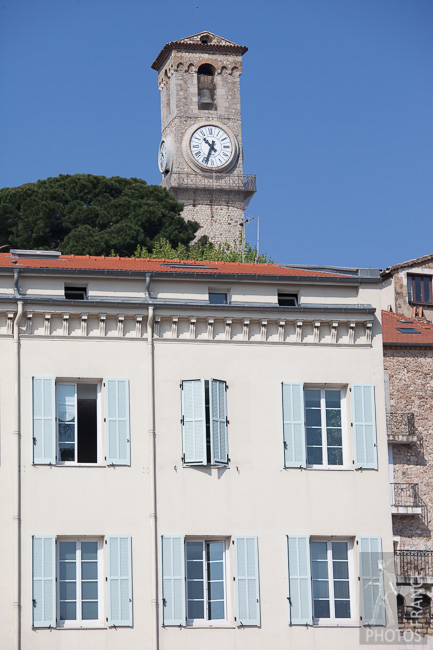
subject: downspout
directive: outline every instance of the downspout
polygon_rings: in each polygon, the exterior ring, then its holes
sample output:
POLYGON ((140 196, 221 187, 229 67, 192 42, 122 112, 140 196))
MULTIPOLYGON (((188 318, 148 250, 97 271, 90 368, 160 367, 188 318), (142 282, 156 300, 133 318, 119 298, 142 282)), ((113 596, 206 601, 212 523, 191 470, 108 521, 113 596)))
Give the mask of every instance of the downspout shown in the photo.
POLYGON ((22 614, 22 591, 21 587, 22 579, 22 550, 21 527, 21 503, 22 499, 21 494, 21 439, 20 422, 21 404, 20 371, 20 348, 19 327, 23 314, 23 300, 18 288, 19 276, 19 270, 14 268, 14 296, 17 300, 17 314, 14 322, 13 335, 13 377, 15 396, 15 404, 13 426, 13 434, 16 435, 17 445, 17 500, 15 517, 17 526, 17 598, 15 603, 17 611, 17 623, 16 627, 17 631, 17 650, 21 650, 22 638, 21 622, 22 614))
MULTIPOLYGON (((150 486, 150 510, 151 550, 151 586, 152 608, 152 650, 159 650, 159 609, 158 586, 158 538, 157 513, 156 457, 155 405, 155 382, 154 359, 154 307, 149 305, 148 310, 147 335, 148 353, 148 425, 150 456, 150 466, 149 470, 150 486)), ((149 276, 149 283, 146 277, 146 293, 149 298, 150 280, 149 276)))

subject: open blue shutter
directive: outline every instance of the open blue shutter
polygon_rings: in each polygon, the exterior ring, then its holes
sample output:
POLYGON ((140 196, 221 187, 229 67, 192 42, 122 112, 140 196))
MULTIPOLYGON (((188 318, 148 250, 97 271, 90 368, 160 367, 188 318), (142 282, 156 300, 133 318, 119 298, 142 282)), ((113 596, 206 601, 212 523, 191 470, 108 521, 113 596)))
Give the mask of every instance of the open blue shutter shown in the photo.
POLYGON ((226 382, 215 379, 210 379, 209 383, 210 405, 210 423, 211 445, 211 465, 222 464, 226 465, 228 462, 228 445, 227 422, 226 382))
POLYGON ((33 576, 33 587, 32 591, 33 607, 33 627, 56 627, 56 573, 55 569, 56 563, 55 540, 55 536, 33 536, 33 546, 32 550, 33 558, 32 564, 33 576))
POLYGON ((359 556, 362 611, 362 625, 369 625, 386 626, 386 621, 383 562, 381 537, 359 537, 359 556))
POLYGON ((282 389, 283 434, 284 448, 284 467, 306 467, 306 447, 305 436, 304 413, 303 385, 299 383, 286 383, 282 382, 282 389))
POLYGON ((260 606, 259 583, 258 552, 258 544, 257 537, 235 537, 236 574, 237 617, 237 626, 260 626, 260 606))
POLYGON ((55 464, 56 460, 56 416, 55 393, 55 378, 49 377, 33 377, 33 462, 36 464, 55 464))
POLYGON ((312 604, 311 581, 310 554, 309 536, 287 536, 288 548, 288 564, 289 586, 289 620, 291 625, 299 625, 312 624, 312 604))
POLYGON ((106 425, 107 447, 107 463, 117 465, 130 465, 130 433, 129 410, 129 380, 125 379, 105 379, 106 393, 106 425))
POLYGON ((132 626, 132 574, 131 551, 131 537, 127 536, 110 536, 107 541, 108 553, 108 599, 109 603, 108 614, 108 625, 117 627, 122 626, 132 626))
POLYGON ((182 381, 182 413, 183 435, 183 451, 185 464, 207 465, 206 450, 206 424, 205 401, 205 381, 202 379, 186 380, 182 381))
POLYGON ((377 469, 377 446, 376 427, 375 408, 374 385, 352 385, 353 416, 354 439, 355 455, 355 468, 377 469))
POLYGON ((162 594, 163 616, 163 625, 168 626, 184 626, 186 622, 185 593, 185 571, 184 548, 184 536, 162 536, 162 594))

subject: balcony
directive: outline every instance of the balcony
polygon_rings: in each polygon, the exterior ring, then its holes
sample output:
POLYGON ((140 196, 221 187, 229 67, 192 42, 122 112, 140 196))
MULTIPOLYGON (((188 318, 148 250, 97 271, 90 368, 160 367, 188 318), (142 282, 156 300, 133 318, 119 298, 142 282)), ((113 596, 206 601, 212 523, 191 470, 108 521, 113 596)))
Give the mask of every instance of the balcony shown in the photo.
POLYGON ((419 515, 427 525, 428 521, 428 515, 427 508, 425 503, 419 494, 419 488, 418 484, 404 483, 390 483, 391 495, 391 511, 393 515, 412 515, 419 515))
POLYGON ((396 550, 394 553, 395 569, 397 584, 409 584, 416 579, 419 584, 429 583, 433 583, 433 551, 429 550, 396 550))
POLYGON ((392 413, 387 413, 386 418, 388 442, 395 444, 412 444, 418 441, 415 426, 414 413, 396 412, 390 412, 392 413))

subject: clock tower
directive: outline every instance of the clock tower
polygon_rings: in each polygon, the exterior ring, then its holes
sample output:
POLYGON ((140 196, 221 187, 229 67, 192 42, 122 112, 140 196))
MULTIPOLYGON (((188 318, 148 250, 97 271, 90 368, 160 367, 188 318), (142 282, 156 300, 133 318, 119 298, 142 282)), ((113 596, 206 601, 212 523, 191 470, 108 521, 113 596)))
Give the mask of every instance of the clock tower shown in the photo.
POLYGON ((162 176, 162 186, 166 187, 184 207, 182 216, 187 220, 197 221, 201 227, 196 236, 207 235, 213 243, 237 243, 242 233, 245 208, 256 190, 256 178, 243 174, 243 158, 240 103, 240 76, 242 72, 242 56, 248 49, 205 30, 200 33, 166 44, 151 66, 158 72, 158 82, 161 95, 161 126, 162 134, 158 157, 158 163, 162 176))

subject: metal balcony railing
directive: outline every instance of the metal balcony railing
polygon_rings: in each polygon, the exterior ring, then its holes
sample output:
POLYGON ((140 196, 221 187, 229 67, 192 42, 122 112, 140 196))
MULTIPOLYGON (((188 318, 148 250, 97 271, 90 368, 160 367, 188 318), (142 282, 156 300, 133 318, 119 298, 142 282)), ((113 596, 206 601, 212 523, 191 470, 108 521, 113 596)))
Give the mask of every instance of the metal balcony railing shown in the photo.
POLYGON ((417 438, 415 423, 414 413, 400 412, 391 412, 386 414, 386 420, 388 439, 391 442, 409 443, 416 442, 417 438))
POLYGON ((188 187, 202 188, 243 190, 247 194, 254 194, 256 191, 256 176, 243 174, 227 174, 215 172, 209 172, 201 175, 185 172, 172 172, 170 178, 170 183, 171 187, 188 187))
POLYGON ((390 483, 391 493, 391 506, 401 511, 394 513, 396 514, 421 514, 422 518, 427 525, 428 521, 428 516, 427 507, 424 501, 419 494, 419 488, 418 484, 406 483, 390 483))
POLYGON ((395 572, 397 576, 416 577, 421 578, 421 581, 425 581, 429 577, 433 577, 433 551, 429 550, 397 550, 394 552, 395 568, 395 572))

